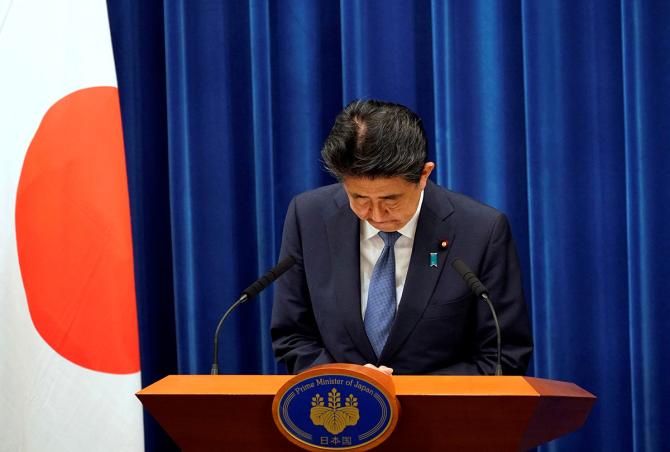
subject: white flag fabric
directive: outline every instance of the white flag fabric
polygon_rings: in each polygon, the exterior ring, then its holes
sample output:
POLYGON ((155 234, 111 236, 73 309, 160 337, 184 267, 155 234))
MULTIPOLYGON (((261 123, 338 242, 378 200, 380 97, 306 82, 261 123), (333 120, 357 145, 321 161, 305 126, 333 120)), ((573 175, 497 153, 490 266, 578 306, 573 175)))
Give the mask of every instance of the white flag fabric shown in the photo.
POLYGON ((0 0, 0 451, 144 451, 141 405, 133 394, 141 387, 128 194, 118 96, 106 3, 102 0, 0 0))

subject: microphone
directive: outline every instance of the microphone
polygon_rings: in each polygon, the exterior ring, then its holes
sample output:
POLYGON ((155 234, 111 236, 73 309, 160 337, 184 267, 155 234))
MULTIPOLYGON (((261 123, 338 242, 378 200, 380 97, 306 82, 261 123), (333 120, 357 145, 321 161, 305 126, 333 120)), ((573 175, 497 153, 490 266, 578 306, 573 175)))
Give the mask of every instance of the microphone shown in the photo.
POLYGON ((273 268, 243 291, 243 295, 247 295, 247 299, 250 299, 254 297, 268 286, 294 265, 297 262, 293 256, 288 256, 282 260, 273 268))
POLYGON ((467 264, 459 258, 455 258, 451 263, 452 267, 463 279, 475 295, 485 301, 489 307, 495 324, 497 339, 497 360, 495 372, 495 375, 502 375, 501 358, 501 334, 499 322, 493 305, 489 297, 488 290, 467 265, 467 264))
POLYGON ((273 268, 260 278, 253 283, 243 291, 241 296, 231 305, 221 318, 215 330, 213 345, 213 362, 211 370, 211 375, 218 375, 218 340, 223 323, 233 310, 243 303, 257 295, 294 265, 297 262, 293 256, 288 256, 282 260, 273 268))

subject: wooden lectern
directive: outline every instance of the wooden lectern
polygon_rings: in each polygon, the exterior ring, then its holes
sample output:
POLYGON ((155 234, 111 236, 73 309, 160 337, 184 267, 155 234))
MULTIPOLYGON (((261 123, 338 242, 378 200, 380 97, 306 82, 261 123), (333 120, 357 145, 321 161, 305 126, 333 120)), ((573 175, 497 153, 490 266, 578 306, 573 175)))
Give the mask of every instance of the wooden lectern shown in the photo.
MULTIPOLYGON (((595 396, 571 383, 529 377, 505 376, 394 376, 393 381, 402 412, 395 430, 388 439, 375 449, 381 451, 510 451, 525 450, 572 432, 583 425, 595 400, 595 396)), ((171 375, 140 391, 137 395, 146 408, 184 451, 296 451, 300 449, 283 437, 274 424, 271 408, 275 394, 293 376, 231 375, 208 376, 202 375, 171 375)))

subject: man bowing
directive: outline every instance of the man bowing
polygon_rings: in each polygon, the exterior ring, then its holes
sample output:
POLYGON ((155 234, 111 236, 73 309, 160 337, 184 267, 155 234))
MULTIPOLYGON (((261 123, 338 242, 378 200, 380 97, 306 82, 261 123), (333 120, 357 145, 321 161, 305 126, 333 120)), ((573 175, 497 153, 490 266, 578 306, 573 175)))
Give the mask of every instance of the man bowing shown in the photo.
POLYGON ((436 165, 427 161, 427 138, 420 119, 414 112, 398 104, 369 100, 350 103, 338 116, 321 152, 325 166, 340 182, 298 195, 290 203, 285 221, 280 259, 292 254, 298 262, 276 283, 271 328, 274 352, 293 374, 315 365, 329 363, 367 364, 389 374, 494 375, 496 359, 496 331, 489 308, 475 297, 449 263, 458 256, 471 267, 489 291, 501 325, 503 374, 524 374, 533 348, 516 251, 506 217, 495 209, 433 184, 428 178, 436 165))

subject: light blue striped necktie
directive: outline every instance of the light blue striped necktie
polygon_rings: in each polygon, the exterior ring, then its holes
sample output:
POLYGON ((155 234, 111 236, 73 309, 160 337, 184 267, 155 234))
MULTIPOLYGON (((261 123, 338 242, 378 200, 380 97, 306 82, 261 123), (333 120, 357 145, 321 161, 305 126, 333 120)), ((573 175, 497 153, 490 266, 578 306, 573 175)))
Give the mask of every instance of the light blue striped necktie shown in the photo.
POLYGON ((377 357, 379 358, 387 340, 396 312, 395 259, 394 246, 401 234, 397 232, 381 232, 377 233, 383 240, 385 245, 379 258, 374 267, 369 286, 367 306, 364 317, 364 326, 377 357))

